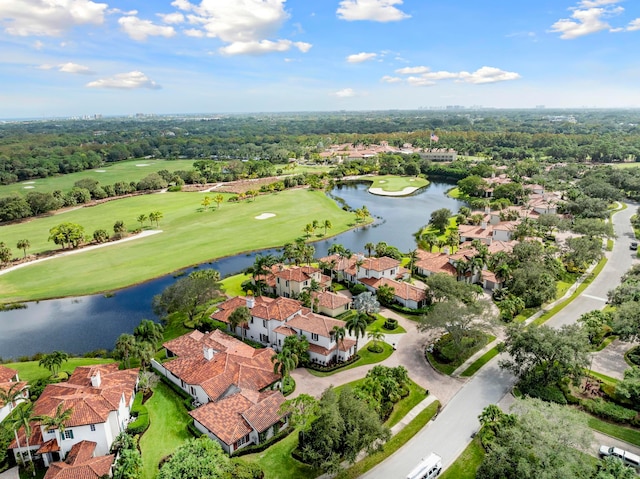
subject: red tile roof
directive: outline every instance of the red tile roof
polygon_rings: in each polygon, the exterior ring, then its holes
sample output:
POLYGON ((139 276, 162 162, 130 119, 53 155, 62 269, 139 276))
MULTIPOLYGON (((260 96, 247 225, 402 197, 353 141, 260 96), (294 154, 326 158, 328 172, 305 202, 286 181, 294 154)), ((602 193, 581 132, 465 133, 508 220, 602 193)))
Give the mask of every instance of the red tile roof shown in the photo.
POLYGON ((410 283, 397 281, 386 278, 374 279, 376 278, 365 278, 360 280, 361 282, 370 286, 377 290, 382 285, 388 286, 394 289, 394 295, 399 298, 406 300, 410 300, 418 302, 422 301, 426 299, 426 290, 410 284, 410 283))
POLYGON ((111 473, 111 469, 114 459, 114 455, 92 457, 97 443, 89 441, 81 441, 73 446, 64 462, 55 462, 51 464, 43 479, 98 479, 111 473))
POLYGON ((344 321, 309 312, 305 314, 296 316, 287 322, 287 326, 295 329, 317 334, 324 337, 330 337, 331 332, 335 326, 340 327, 344 327, 346 323, 344 321))
MULTIPOLYGON (((8 392, 12 387, 14 391, 20 390, 21 391, 27 387, 28 383, 25 381, 21 381, 19 382, 0 382, 0 391, 8 392)), ((4 407, 5 403, 0 399, 0 408, 4 407)))
POLYGON ((278 269, 274 274, 275 276, 284 280, 302 282, 310 280, 315 273, 319 273, 321 271, 316 268, 308 266, 294 266, 286 268, 278 269))
POLYGON ((0 365, 0 383, 8 382, 12 380, 18 373, 18 371, 14 370, 2 365, 0 365))
POLYGON ((352 300, 343 295, 334 293, 327 291, 322 292, 313 294, 314 298, 320 299, 318 305, 321 307, 327 308, 332 310, 350 304, 352 300))
MULTIPOLYGON (((260 296, 253 299, 254 304, 250 311, 253 317, 270 320, 284 321, 301 310, 301 305, 298 301, 284 297, 272 298, 260 296)), ((235 297, 218 305, 218 310, 211 315, 211 318, 228 323, 230 314, 239 307, 248 305, 248 299, 243 297, 235 297)), ((180 354, 174 351, 175 354, 180 354)))
POLYGON ((259 432, 266 430, 272 425, 281 420, 283 416, 279 411, 285 399, 280 391, 266 391, 262 393, 244 390, 215 402, 210 402, 189 413, 192 417, 225 443, 231 445, 251 432, 254 428, 259 432))
POLYGON ((455 267, 450 264, 448 255, 441 253, 433 253, 421 252, 419 260, 415 262, 415 267, 434 273, 445 273, 454 276, 458 275, 457 274, 455 267))

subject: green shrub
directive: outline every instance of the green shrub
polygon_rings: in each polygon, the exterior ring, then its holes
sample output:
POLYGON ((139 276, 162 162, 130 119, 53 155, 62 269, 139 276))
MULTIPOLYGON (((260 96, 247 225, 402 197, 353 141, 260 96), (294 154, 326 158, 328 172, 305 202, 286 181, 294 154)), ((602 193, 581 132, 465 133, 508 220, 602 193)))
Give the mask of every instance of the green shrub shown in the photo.
POLYGON ((145 412, 138 414, 137 418, 127 426, 127 433, 132 435, 136 435, 143 434, 148 428, 150 424, 149 417, 145 406, 145 412))
POLYGON ((636 346, 628 351, 625 355, 628 361, 637 366, 640 366, 640 346, 636 346))
POLYGON ((583 400, 581 403, 583 408, 592 414, 605 419, 620 423, 628 423, 635 419, 637 415, 636 411, 624 407, 608 401, 606 401, 600 398, 589 400, 583 400))
POLYGON ((354 354, 349 360, 327 366, 323 366, 315 363, 310 362, 304 366, 309 369, 321 372, 329 372, 337 370, 342 368, 359 360, 360 356, 358 354, 354 354))
POLYGON ((532 397, 538 398, 544 401, 558 403, 556 404, 566 405, 568 402, 563 392, 559 387, 555 385, 545 386, 541 386, 535 385, 528 388, 522 392, 532 397))
POLYGON ((288 396, 290 394, 294 392, 296 385, 295 381, 291 376, 287 376, 287 377, 283 379, 283 385, 282 392, 284 396, 288 396))
POLYGON ((363 284, 357 283, 352 286, 349 289, 353 296, 356 296, 360 294, 368 291, 368 289, 363 284))
POLYGON ((194 437, 198 438, 204 435, 195 425, 194 421, 193 419, 188 422, 187 430, 188 429, 194 437))
POLYGON ((135 394, 134 402, 131 409, 131 415, 135 417, 136 417, 141 413, 147 413, 147 409, 146 406, 142 405, 143 395, 144 394, 140 391, 135 394))
POLYGON ((249 454, 261 452, 288 436, 293 429, 290 427, 283 429, 276 434, 275 434, 268 440, 260 444, 247 446, 240 449, 236 451, 232 454, 233 457, 237 457, 249 454))
POLYGON ((398 322, 396 319, 388 318, 387 318, 383 326, 383 328, 391 331, 395 330, 398 326, 398 322))
POLYGON ((231 462, 233 469, 231 473, 231 477, 235 479, 264 479, 264 473, 258 464, 250 463, 245 462, 241 460, 234 459, 231 462))

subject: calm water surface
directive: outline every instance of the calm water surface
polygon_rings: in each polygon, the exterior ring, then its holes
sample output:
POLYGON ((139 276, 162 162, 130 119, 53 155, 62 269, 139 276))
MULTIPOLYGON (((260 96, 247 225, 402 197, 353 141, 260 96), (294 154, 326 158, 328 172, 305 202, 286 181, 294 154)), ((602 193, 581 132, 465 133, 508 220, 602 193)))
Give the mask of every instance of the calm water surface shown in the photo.
MULTIPOLYGON (((27 303, 27 309, 0 312, 0 357, 5 359, 60 349, 77 355, 100 348, 111 349, 119 335, 124 332, 132 332, 142 318, 157 319, 151 309, 151 299, 176 279, 171 274, 142 284, 117 291, 110 297, 95 295, 27 303)), ((453 185, 445 183, 431 183, 428 187, 411 196, 405 197, 385 197, 372 195, 367 192, 367 185, 353 184, 335 188, 330 194, 339 197, 355 209, 365 205, 378 220, 374 225, 347 232, 332 238, 314 243, 317 257, 326 255, 328 247, 336 241, 355 252, 364 251, 363 244, 383 241, 405 252, 415 248, 413 233, 428 222, 432 211, 444 207, 456 212, 463 203, 445 196, 446 191, 453 185)), ((240 272, 254 263, 255 253, 224 258, 200 266, 218 270, 223 277, 240 272)), ((278 250, 264 250, 262 254, 269 253, 278 254, 278 250)))

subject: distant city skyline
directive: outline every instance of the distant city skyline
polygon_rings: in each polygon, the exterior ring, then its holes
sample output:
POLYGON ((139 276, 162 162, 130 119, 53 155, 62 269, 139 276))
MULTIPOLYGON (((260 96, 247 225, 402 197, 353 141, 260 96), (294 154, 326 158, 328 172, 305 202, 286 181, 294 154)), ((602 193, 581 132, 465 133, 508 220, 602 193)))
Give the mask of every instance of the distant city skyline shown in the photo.
POLYGON ((517 2, 458 0, 157 0, 153 2, 138 0, 3 0, 0 4, 0 118, 33 118, 107 115, 274 112, 360 110, 407 110, 481 105, 487 108, 640 108, 640 62, 635 54, 640 41, 640 2, 629 0, 521 0, 517 2))

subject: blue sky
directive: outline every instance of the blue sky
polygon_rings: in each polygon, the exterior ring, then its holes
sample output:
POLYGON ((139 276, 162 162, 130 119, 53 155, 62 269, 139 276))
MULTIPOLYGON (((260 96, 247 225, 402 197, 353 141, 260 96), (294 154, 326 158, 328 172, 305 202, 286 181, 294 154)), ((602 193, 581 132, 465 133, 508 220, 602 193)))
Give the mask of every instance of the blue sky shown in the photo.
POLYGON ((408 109, 456 105, 506 108, 555 107, 640 107, 640 1, 634 0, 126 0, 1 0, 0 9, 0 118, 19 118, 100 114, 111 115, 142 113, 199 113, 408 109))

